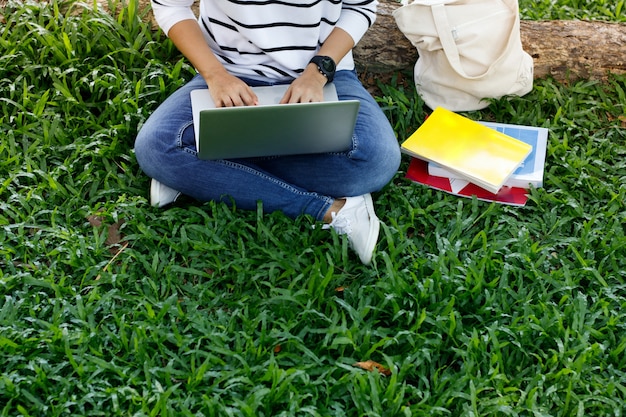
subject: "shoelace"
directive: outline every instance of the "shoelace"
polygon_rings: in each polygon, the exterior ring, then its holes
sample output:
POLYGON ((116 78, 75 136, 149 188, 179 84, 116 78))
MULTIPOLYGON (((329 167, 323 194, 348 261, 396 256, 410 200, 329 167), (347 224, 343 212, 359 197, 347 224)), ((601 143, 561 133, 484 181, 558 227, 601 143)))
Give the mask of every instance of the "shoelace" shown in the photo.
POLYGON ((330 224, 325 224, 322 229, 327 229, 332 228, 339 234, 351 234, 352 230, 350 221, 345 216, 339 215, 338 217, 335 212, 331 212, 332 220, 330 224))

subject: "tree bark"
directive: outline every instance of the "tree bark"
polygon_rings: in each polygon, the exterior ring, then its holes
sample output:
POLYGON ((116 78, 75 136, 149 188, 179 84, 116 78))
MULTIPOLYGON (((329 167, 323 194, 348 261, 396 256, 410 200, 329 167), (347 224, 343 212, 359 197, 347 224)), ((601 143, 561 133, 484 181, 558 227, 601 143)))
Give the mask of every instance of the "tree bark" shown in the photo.
MULTIPOLYGON (((556 81, 565 82, 582 79, 606 80, 609 73, 620 74, 626 73, 626 24, 592 21, 523 21, 520 29, 523 47, 534 59, 534 78, 553 77, 556 81)), ((380 0, 377 21, 356 47, 354 53, 359 70, 372 74, 380 74, 403 71, 411 71, 418 56, 416 49, 397 28, 391 13, 401 5, 395 0, 380 0)))

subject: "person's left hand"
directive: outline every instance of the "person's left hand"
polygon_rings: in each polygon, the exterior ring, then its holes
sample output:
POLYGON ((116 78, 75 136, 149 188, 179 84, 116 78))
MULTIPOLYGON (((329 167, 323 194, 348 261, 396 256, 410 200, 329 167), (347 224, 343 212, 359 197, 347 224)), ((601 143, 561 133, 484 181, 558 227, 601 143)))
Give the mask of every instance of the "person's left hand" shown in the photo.
POLYGON ((326 77, 320 73, 315 64, 309 64, 300 76, 292 82, 279 104, 296 103, 319 102, 324 101, 323 92, 323 88, 327 82, 326 77))

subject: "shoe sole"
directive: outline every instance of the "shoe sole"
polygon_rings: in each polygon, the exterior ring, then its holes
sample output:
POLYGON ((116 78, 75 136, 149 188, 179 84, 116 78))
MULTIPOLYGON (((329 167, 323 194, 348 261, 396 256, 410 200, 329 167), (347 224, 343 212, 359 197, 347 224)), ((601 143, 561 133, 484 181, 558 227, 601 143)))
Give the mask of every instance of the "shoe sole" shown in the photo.
POLYGON ((180 197, 181 193, 179 192, 171 199, 166 201, 162 201, 161 185, 156 179, 151 179, 150 192, 150 202, 151 206, 161 208, 173 203, 180 197))
POLYGON ((366 204, 366 209, 371 220, 367 243, 366 245, 368 257, 364 259, 364 258, 360 256, 362 263, 366 265, 370 264, 372 259, 375 246, 377 242, 380 229, 380 221, 376 215, 374 210, 373 201, 371 196, 372 195, 368 194, 364 196, 366 204))

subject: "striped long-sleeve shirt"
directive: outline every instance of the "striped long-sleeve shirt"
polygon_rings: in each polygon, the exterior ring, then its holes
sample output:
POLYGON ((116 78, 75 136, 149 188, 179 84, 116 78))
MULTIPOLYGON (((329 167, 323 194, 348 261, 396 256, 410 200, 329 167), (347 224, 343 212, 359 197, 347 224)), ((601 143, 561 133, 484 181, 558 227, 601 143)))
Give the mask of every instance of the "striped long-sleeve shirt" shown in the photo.
MULTIPOLYGON (((296 78, 304 69, 334 27, 339 27, 348 33, 356 44, 374 22, 378 0, 201 0, 198 21, 208 44, 217 57, 231 74, 263 79, 286 80, 296 78)), ((193 0, 151 0, 155 19, 166 34, 174 24, 182 20, 196 18, 191 9, 193 0)), ((354 69, 353 54, 349 53, 337 64, 337 69, 354 69)))

